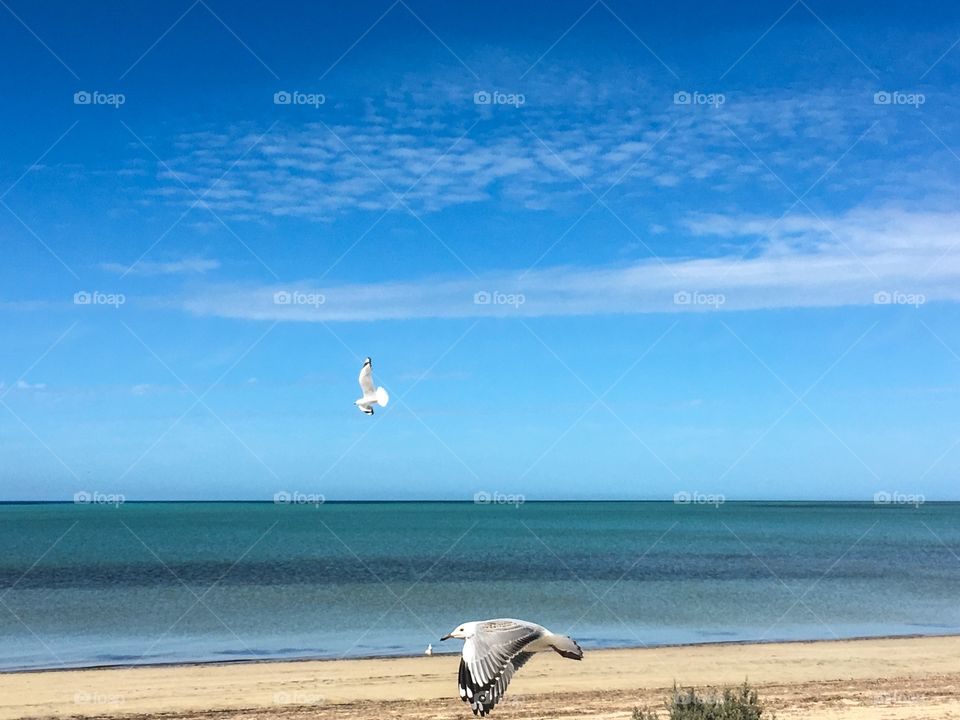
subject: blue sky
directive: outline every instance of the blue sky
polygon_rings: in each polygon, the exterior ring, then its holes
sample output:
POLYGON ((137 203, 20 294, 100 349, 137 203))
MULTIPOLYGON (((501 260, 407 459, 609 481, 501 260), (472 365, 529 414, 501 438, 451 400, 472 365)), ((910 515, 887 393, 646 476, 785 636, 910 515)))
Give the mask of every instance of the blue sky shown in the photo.
POLYGON ((0 116, 0 446, 2 499, 69 499, 79 490, 124 494, 129 499, 269 498, 280 489, 348 498, 470 498, 478 491, 524 494, 529 498, 668 498, 681 491, 725 494, 729 498, 869 498, 881 490, 958 500, 960 365, 960 155, 960 9, 954 4, 835 3, 813 2, 639 5, 608 0, 529 4, 416 2, 234 4, 213 0, 147 5, 5 1, 0 10, 3 112, 0 116), (371 419, 355 411, 356 375, 366 354, 394 402, 371 419))

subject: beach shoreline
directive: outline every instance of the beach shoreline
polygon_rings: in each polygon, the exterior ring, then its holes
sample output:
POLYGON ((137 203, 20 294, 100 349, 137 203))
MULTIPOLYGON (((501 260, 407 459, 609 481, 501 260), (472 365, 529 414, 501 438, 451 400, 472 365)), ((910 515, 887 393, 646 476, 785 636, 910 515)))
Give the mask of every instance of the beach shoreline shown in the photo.
MULTIPOLYGON (((911 637, 798 641, 783 643, 722 643, 588 651, 582 664, 549 655, 535 658, 517 675, 495 717, 566 716, 627 718, 635 705, 661 709, 674 684, 707 688, 734 686, 749 680, 779 717, 872 719, 883 718, 960 718, 960 636, 919 636, 911 637)), ((343 718, 460 718, 473 717, 456 696, 456 654, 444 653, 431 656, 324 660, 237 661, 210 663, 13 672, 0 675, 0 720, 32 718, 172 716, 194 720, 213 718, 294 718, 298 717, 343 718)))
MULTIPOLYGON (((399 653, 332 657, 303 656, 146 662, 128 663, 124 662, 53 667, 0 669, 0 676, 35 673, 45 673, 132 669, 137 668, 190 668, 194 667, 297 663, 327 663, 351 661, 383 661, 418 658, 424 653, 399 653)), ((661 643, 614 645, 599 647, 586 647, 586 651, 590 653, 644 649, 697 648, 721 646, 729 647, 733 646, 796 645, 835 642, 882 640, 905 640, 929 638, 960 638, 960 633, 915 633, 909 634, 869 635, 829 638, 754 640, 724 640, 682 643, 661 643)), ((434 646, 432 653, 433 657, 458 656, 461 651, 434 646)))

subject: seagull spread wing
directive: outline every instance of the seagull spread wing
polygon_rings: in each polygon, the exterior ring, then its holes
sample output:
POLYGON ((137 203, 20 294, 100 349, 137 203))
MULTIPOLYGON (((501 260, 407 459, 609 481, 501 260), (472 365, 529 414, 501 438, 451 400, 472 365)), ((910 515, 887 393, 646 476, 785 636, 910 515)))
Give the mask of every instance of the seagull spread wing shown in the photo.
POLYGON ((359 374, 359 383, 364 397, 374 396, 376 393, 372 376, 372 362, 367 358, 359 374))
POLYGON ((474 636, 465 641, 459 671, 459 690, 461 699, 471 705, 474 714, 484 716, 491 711, 503 696, 514 673, 527 662, 533 653, 522 651, 526 646, 543 635, 544 630, 538 626, 530 625, 511 620, 495 620, 480 624, 474 636))

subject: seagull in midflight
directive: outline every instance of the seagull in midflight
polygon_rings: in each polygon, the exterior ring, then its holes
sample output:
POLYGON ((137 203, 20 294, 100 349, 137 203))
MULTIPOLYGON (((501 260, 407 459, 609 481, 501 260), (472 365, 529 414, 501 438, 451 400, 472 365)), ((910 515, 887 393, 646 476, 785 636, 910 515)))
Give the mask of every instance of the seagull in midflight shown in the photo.
POLYGON ((465 622, 440 640, 456 638, 465 640, 463 647, 458 676, 459 694, 462 701, 469 703, 475 715, 486 716, 502 698, 512 677, 535 653, 553 650, 565 658, 582 660, 583 653, 576 641, 567 636, 554 634, 542 626, 526 621, 510 619, 493 619, 493 620, 465 622))
POLYGON ((386 390, 382 387, 375 387, 372 375, 372 362, 370 357, 367 357, 364 362, 359 375, 359 382, 362 392, 362 397, 353 403, 363 412, 368 415, 373 415, 374 411, 372 406, 376 404, 384 407, 388 404, 389 396, 386 390))

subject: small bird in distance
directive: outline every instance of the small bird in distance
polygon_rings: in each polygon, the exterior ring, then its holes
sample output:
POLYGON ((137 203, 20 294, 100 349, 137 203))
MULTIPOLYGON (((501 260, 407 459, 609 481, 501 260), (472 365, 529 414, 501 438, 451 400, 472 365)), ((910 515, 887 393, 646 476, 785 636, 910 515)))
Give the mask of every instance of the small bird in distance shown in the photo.
POLYGON ((374 415, 373 405, 378 405, 385 408, 389 401, 389 395, 383 387, 375 387, 372 375, 372 362, 370 357, 367 357, 364 362, 359 375, 359 382, 362 393, 362 397, 354 402, 358 409, 365 414, 370 415, 374 415))

